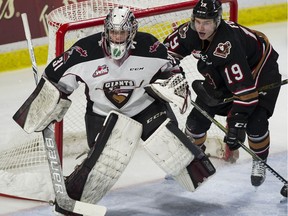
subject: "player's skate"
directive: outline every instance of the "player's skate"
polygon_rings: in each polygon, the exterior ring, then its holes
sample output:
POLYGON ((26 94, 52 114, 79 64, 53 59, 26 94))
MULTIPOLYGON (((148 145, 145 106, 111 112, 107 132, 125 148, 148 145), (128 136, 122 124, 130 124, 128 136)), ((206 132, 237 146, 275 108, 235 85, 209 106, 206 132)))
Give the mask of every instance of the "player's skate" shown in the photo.
MULTIPOLYGON (((264 164, 257 160, 253 159, 252 166, 251 180, 251 184, 256 187, 260 186, 264 181, 266 177, 266 168, 264 164)), ((265 160, 264 160, 265 162, 267 161, 265 160)))

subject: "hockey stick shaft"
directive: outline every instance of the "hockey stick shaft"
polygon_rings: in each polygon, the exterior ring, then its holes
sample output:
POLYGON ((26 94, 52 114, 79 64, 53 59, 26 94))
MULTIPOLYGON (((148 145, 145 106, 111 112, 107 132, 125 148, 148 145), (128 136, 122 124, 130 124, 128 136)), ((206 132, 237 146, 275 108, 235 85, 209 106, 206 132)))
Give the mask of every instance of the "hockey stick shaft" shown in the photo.
MULTIPOLYGON (((259 161, 264 164, 267 169, 282 182, 286 185, 287 184, 287 180, 286 180, 279 174, 270 166, 263 160, 250 149, 243 144, 242 142, 238 141, 238 144, 248 153, 255 159, 259 161)), ((228 131, 227 130, 222 124, 215 119, 213 118, 204 110, 195 102, 192 100, 191 99, 191 104, 204 116, 213 123, 221 130, 222 130, 226 135, 228 131)))
POLYGON ((36 84, 37 85, 39 80, 38 75, 38 69, 35 57, 34 50, 32 42, 30 30, 28 21, 26 12, 25 14, 24 12, 21 16, 23 24, 25 35, 27 43, 28 51, 29 49, 30 61, 31 59, 33 73, 36 84))
MULTIPOLYGON (((201 99, 204 103, 211 107, 212 107, 225 104, 233 101, 234 98, 232 97, 221 99, 219 99, 215 98, 208 93, 205 88, 204 88, 202 83, 200 84, 201 81, 203 82, 203 80, 199 80, 195 80, 192 84, 192 87, 195 92, 201 99)), ((263 93, 270 90, 286 84, 288 83, 288 79, 286 79, 279 82, 277 82, 266 85, 259 88, 257 90, 259 94, 263 93)))
MULTIPOLYGON (((67 193, 64 179, 58 151, 54 135, 54 131, 51 124, 47 128, 42 131, 47 158, 51 177, 51 178, 56 200, 59 206, 65 210, 80 214, 89 215, 95 215, 104 216, 106 212, 106 207, 82 202, 75 200, 71 199, 67 193)), ((28 23, 27 14, 23 13, 21 16, 23 24, 31 61, 36 85, 38 84, 38 71, 37 64, 35 58, 34 52, 29 25, 28 23)))
MULTIPOLYGON (((259 88, 258 87, 258 92, 261 93, 266 91, 269 90, 273 89, 286 84, 288 83, 288 79, 284 79, 286 80, 282 80, 281 82, 277 82, 266 85, 259 88)), ((229 97, 231 98, 225 98, 223 101, 223 103, 227 103, 233 101, 233 97, 229 97)))

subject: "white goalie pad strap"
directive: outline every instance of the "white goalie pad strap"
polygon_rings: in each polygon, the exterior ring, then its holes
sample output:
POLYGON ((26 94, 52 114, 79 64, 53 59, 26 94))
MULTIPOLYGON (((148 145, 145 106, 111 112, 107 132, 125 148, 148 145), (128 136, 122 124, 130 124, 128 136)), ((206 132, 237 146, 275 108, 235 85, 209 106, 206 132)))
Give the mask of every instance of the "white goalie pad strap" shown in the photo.
POLYGON ((143 144, 144 149, 148 152, 149 155, 157 165, 161 168, 168 174, 174 176, 178 175, 194 158, 194 156, 175 135, 170 132, 166 127, 167 123, 169 123, 170 119, 167 119, 143 144))
POLYGON ((178 74, 173 76, 166 80, 157 80, 153 83, 148 85, 153 91, 157 95, 164 100, 168 102, 173 103, 179 107, 182 110, 185 105, 185 110, 187 109, 190 103, 189 101, 190 97, 190 95, 189 86, 187 80, 180 74, 178 74))
POLYGON ((69 108, 72 102, 68 99, 61 98, 61 95, 58 89, 49 81, 46 78, 42 77, 39 83, 34 91, 30 96, 20 108, 13 117, 16 122, 28 133, 31 133, 37 131, 41 131, 47 127, 51 122, 57 121, 61 121, 69 108))
POLYGON ((127 166, 130 160, 134 154, 140 140, 142 132, 142 125, 136 121, 126 116, 119 113, 112 111, 118 115, 118 119, 106 144, 100 156, 95 165, 92 169, 85 184, 81 199, 81 201, 96 204, 112 187, 117 181, 127 166))

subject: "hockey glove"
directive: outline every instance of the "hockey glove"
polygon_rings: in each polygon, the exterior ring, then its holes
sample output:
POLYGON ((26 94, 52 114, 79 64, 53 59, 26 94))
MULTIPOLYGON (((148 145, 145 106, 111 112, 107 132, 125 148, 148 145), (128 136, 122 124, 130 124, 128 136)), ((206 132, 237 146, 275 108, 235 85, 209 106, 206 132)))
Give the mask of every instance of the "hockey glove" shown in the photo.
POLYGON ((240 141, 242 144, 245 140, 246 136, 246 128, 247 122, 245 116, 244 116, 240 114, 232 117, 228 118, 228 131, 225 137, 224 136, 224 141, 228 146, 231 151, 237 150, 237 149, 241 147, 241 146, 238 142, 240 141))
POLYGON ((173 76, 172 76, 167 79, 164 80, 160 79, 156 80, 155 82, 145 86, 145 91, 153 97, 166 102, 173 103, 179 107, 182 114, 186 111, 190 103, 190 92, 188 84, 188 81, 181 74, 177 74, 173 76))

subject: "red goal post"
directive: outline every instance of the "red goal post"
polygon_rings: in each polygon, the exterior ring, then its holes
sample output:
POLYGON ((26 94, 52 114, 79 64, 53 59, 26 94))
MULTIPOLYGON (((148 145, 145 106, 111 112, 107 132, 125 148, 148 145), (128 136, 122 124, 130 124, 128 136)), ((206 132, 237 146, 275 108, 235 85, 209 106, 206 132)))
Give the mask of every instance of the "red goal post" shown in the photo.
MULTIPOLYGON (((191 13, 198 0, 188 0, 184 1, 178 0, 166 0, 162 2, 162 5, 154 6, 155 1, 141 0, 141 4, 149 3, 149 7, 144 8, 144 7, 135 6, 136 0, 123 0, 125 1, 117 0, 112 1, 101 0, 99 1, 87 1, 62 7, 54 10, 48 16, 49 34, 49 40, 51 43, 51 38, 55 39, 55 44, 53 43, 49 48, 49 57, 48 61, 53 58, 53 50, 55 47, 55 56, 59 55, 68 48, 66 44, 67 34, 74 31, 84 30, 91 27, 100 26, 103 28, 104 19, 109 10, 114 7, 121 4, 131 8, 139 22, 140 23, 139 28, 149 32, 149 27, 145 29, 145 22, 140 22, 151 17, 159 17, 158 23, 153 23, 154 26, 161 26, 159 23, 166 22, 165 17, 172 17, 174 20, 170 22, 170 31, 166 31, 165 35, 158 36, 159 31, 151 33, 157 37, 160 41, 172 31, 174 27, 181 23, 178 19, 178 14, 183 12, 188 13, 186 21, 190 19, 191 13), (92 17, 87 19, 77 18, 77 16, 71 20, 65 21, 67 17, 65 13, 73 14, 75 12, 79 12, 82 8, 86 12, 93 11, 92 17), (63 22, 59 22, 60 18, 59 14, 64 15, 63 22)), ((237 0, 222 0, 224 14, 224 18, 233 21, 237 21, 238 13, 238 5, 237 0)), ((63 139, 65 131, 63 131, 63 122, 55 123, 55 135, 60 157, 62 156, 63 150, 63 139)), ((161 4, 161 0, 156 2, 161 4)), ((180 21, 184 19, 181 16, 180 21)), ((66 118, 65 117, 64 123, 65 125, 66 118)))

